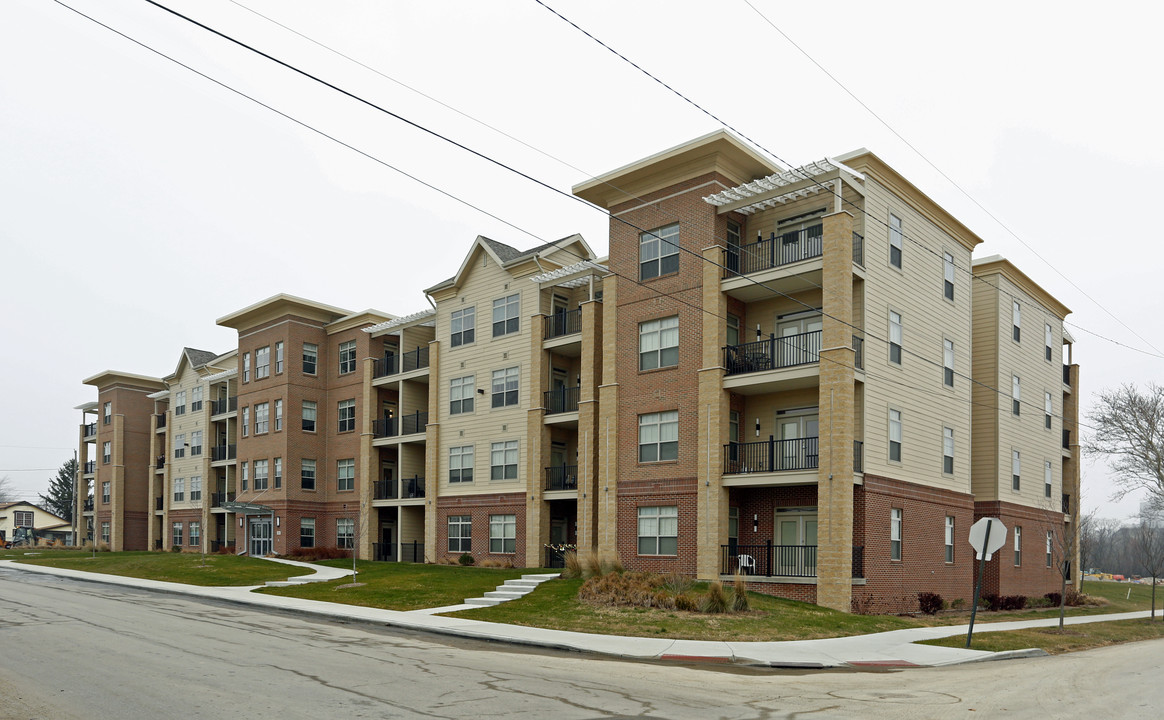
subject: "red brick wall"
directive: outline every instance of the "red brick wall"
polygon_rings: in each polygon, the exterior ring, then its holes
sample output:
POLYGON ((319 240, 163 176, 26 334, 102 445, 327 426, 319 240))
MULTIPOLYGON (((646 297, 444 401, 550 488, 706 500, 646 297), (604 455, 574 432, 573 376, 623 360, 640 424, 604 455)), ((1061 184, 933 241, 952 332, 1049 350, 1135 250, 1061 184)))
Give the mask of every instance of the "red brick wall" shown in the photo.
POLYGON ((487 558, 512 560, 515 567, 535 567, 541 564, 541 558, 527 558, 525 550, 525 517, 526 499, 524 493, 500 493, 500 494, 441 497, 437 499, 437 543, 435 555, 438 559, 449 558, 456 560, 462 553, 448 553, 448 516, 453 515, 471 515, 471 554, 478 563, 487 558), (515 554, 492 554, 489 550, 490 515, 509 514, 515 515, 516 524, 515 528, 516 550, 515 554))
POLYGON ((697 506, 697 485, 694 477, 651 480, 627 481, 620 480, 618 487, 617 506, 618 553, 621 561, 626 568, 631 570, 695 575, 697 570, 698 519, 697 506), (678 509, 678 552, 676 556, 651 556, 638 554, 638 508, 646 506, 666 506, 675 505, 678 509))
MULTIPOLYGON (((987 564, 981 595, 1023 595, 1029 597, 1041 597, 1048 593, 1061 591, 1061 581, 1058 569, 1063 549, 1057 546, 1066 530, 1060 513, 998 501, 975 503, 974 520, 984 517, 998 517, 1007 529, 1006 543, 987 564), (1014 527, 1022 527, 1022 554, 1020 567, 1014 564, 1014 527), (1052 567, 1048 569, 1046 559, 1046 532, 1054 531, 1056 540, 1052 545, 1052 567)), ((978 565, 976 561, 973 572, 977 578, 978 565)))

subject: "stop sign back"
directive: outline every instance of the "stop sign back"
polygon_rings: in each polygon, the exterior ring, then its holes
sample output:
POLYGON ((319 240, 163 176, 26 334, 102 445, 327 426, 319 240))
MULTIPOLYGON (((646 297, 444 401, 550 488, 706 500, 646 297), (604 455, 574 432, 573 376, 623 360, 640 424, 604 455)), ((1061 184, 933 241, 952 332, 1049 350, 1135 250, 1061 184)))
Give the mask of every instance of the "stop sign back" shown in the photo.
POLYGON ((994 552, 1001 548, 1006 542, 1007 529, 999 518, 982 518, 973 524, 969 532, 969 542, 977 552, 976 559, 982 559, 985 552, 985 560, 990 560, 994 552))

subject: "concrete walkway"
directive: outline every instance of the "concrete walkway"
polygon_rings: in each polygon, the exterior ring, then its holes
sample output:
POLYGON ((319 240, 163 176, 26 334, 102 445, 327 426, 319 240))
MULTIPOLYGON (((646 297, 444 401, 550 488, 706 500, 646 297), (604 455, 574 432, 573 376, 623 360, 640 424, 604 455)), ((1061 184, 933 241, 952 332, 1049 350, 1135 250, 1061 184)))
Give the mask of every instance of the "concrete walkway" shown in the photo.
MULTIPOLYGON (((738 663, 771 667, 818 668, 875 666, 886 667, 937 666, 968 662, 1044 655, 1040 649, 1001 653, 919 645, 915 641, 967 634, 967 625, 917 628, 849 637, 801 641, 759 642, 700 641, 602 635, 499 624, 433 614, 476 607, 469 604, 411 611, 397 611, 292 598, 251 592, 259 586, 235 587, 205 587, 1 561, 2 567, 81 580, 219 600, 260 608, 265 607, 329 619, 364 622, 470 638, 644 660, 667 660, 689 662, 738 663)), ((1056 626, 1058 618, 976 624, 975 633, 1056 626)), ((313 579, 328 580, 351 576, 352 571, 285 560, 274 561, 316 570, 313 579)), ((1067 617, 1067 624, 1146 618, 1148 611, 1117 614, 1067 617)))

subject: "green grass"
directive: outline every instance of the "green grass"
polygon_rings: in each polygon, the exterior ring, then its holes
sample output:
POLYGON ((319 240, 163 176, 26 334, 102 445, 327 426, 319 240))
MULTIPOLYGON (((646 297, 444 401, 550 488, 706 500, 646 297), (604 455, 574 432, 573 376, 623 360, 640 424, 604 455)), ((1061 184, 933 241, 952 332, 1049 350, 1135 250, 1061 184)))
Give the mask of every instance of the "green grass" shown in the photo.
POLYGON ((0 552, 0 558, 18 559, 22 563, 203 586, 237 586, 258 585, 270 580, 280 580, 294 576, 307 574, 312 571, 253 558, 217 554, 207 555, 204 565, 200 554, 155 552, 98 552, 94 558, 91 552, 49 549, 36 556, 26 555, 24 550, 0 552))
MULTIPOLYGON (((358 561, 358 587, 344 587, 352 584, 350 576, 336 581, 278 588, 265 588, 259 592, 299 598, 397 610, 410 610, 460 604, 466 598, 479 597, 510 579, 520 578, 523 573, 548 572, 536 569, 503 569, 420 564, 358 561)), ((351 560, 326 560, 318 564, 344 568, 351 568, 351 560)))
MULTIPOLYGON (((1069 625, 1061 631, 1057 627, 1000 632, 975 632, 972 638, 972 649, 996 652, 1035 648, 1039 648, 1051 654, 1070 652, 1116 644, 1164 637, 1164 621, 1130 620, 1069 625)), ((936 640, 922 641, 918 644, 960 648, 965 647, 965 635, 958 635, 936 640)))

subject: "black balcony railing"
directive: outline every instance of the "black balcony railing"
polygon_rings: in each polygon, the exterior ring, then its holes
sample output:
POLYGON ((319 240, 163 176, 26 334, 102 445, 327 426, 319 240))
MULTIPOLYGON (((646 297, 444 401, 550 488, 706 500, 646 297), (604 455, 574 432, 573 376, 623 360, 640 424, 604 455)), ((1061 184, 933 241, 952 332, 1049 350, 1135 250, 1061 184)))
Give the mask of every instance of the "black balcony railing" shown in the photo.
POLYGON ((1066 429, 1062 429, 1062 447, 1065 449, 1070 449, 1070 431, 1066 429))
POLYGON ((854 453, 853 466, 854 472, 863 472, 863 441, 854 441, 854 453))
POLYGON ((162 455, 156 457, 156 461, 155 466, 156 469, 160 469, 164 467, 165 463, 166 456, 162 455))
POLYGON ((164 497, 155 497, 155 510, 160 511, 164 509, 164 497))
POLYGON ((211 448, 211 457, 212 461, 219 461, 235 459, 236 457, 237 446, 234 444, 230 444, 226 445, 221 445, 211 448))
POLYGON ((398 423, 396 418, 382 418, 373 421, 373 436, 376 438, 395 437, 398 433, 398 423))
POLYGON ((373 483, 373 496, 374 500, 408 499, 425 498, 425 478, 420 476, 415 476, 411 478, 402 478, 398 480, 378 480, 373 483))
POLYGON ((853 262, 859 266, 864 267, 864 237, 856 232, 852 232, 853 246, 853 262))
POLYGON ((1061 502, 1062 504, 1062 512, 1065 514, 1070 514, 1071 510, 1070 503, 1070 495, 1066 494, 1062 494, 1061 502))
POLYGON ((374 377, 379 378, 429 367, 429 347, 417 347, 416 349, 402 354, 389 353, 375 361, 374 377))
MULTIPOLYGON (((417 541, 400 543, 400 562, 424 563, 424 543, 417 541)), ((389 562, 394 560, 392 552, 393 546, 380 543, 372 543, 373 561, 389 562)))
MULTIPOLYGON (((774 545, 770 541, 764 544, 750 545, 721 545, 721 574, 734 574, 738 569, 742 574, 770 577, 812 578, 817 576, 817 545, 774 545)), ((864 578, 863 557, 863 546, 853 546, 852 551, 852 564, 851 577, 864 578)))
POLYGON ((729 443, 724 446, 724 467, 723 474, 746 474, 816 469, 818 465, 818 438, 814 437, 777 441, 771 435, 767 441, 744 443, 729 443))
POLYGON ((425 432, 428 419, 428 413, 418 411, 414 413, 399 417, 383 418, 373 421, 373 437, 378 438, 395 437, 401 435, 408 435, 425 432))
POLYGON ((1070 366, 1064 363, 1063 368, 1063 384, 1070 385, 1070 366))
POLYGON ((557 413, 574 412, 578 411, 578 407, 580 392, 580 388, 576 386, 574 387, 564 387, 544 392, 544 402, 547 415, 557 413))
POLYGON ((545 487, 545 491, 568 490, 577 490, 577 465, 561 465, 563 466, 545 467, 546 482, 545 487))
POLYGON ((230 502, 234 501, 236 496, 235 493, 219 492, 211 493, 211 507, 221 507, 224 502, 230 502))
POLYGON ((545 550, 545 562, 544 567, 548 569, 565 569, 565 553, 548 546, 545 550))
POLYGON ((864 370, 864 339, 855 335, 852 336, 853 344, 853 348, 855 353, 854 358, 854 367, 860 370, 864 370))
POLYGON ((211 401, 211 415, 217 415, 237 411, 237 396, 211 401))
POLYGON ((83 507, 83 511, 92 511, 94 508, 94 500, 92 497, 88 497, 85 501, 83 507))
POLYGON ((819 362, 822 332, 818 330, 795 335, 778 337, 770 335, 768 339, 723 348, 726 376, 811 364, 819 362))
POLYGON ((94 437, 97 433, 97 424, 98 423, 95 422, 84 425, 84 431, 83 433, 84 437, 94 437))
POLYGON ((823 251, 823 225, 815 225, 804 229, 783 233, 779 235, 771 234, 768 238, 746 245, 728 247, 723 250, 724 277, 728 278, 738 275, 745 275, 821 256, 823 251))
POLYGON ((581 308, 573 310, 556 312, 544 318, 545 328, 544 339, 550 339, 581 332, 581 308))
POLYGON ((157 422, 156 426, 159 430, 166 427, 166 417, 167 417, 164 413, 156 414, 157 422))
POLYGON ((86 461, 84 464, 84 474, 93 474, 95 471, 96 461, 86 461))

